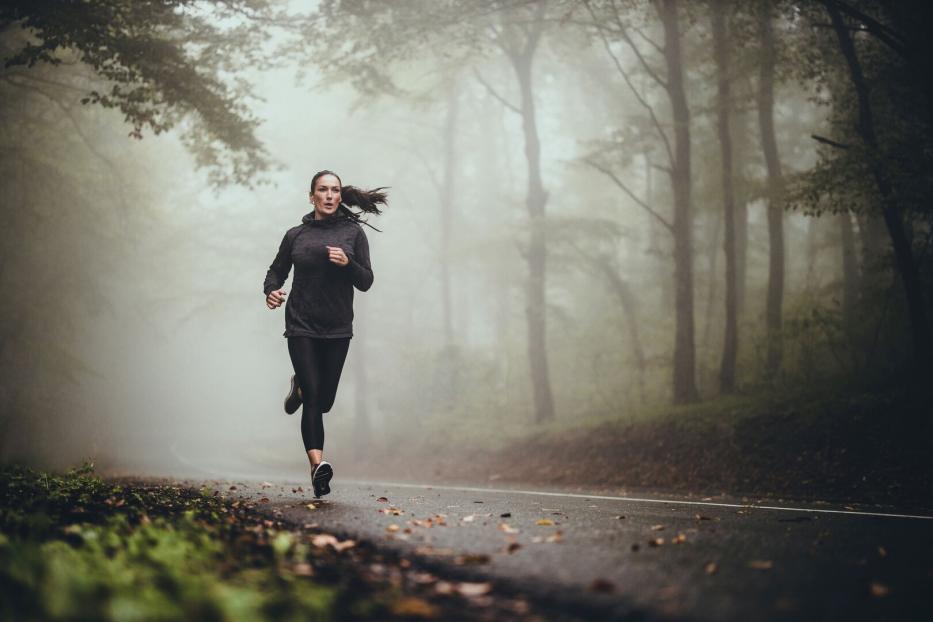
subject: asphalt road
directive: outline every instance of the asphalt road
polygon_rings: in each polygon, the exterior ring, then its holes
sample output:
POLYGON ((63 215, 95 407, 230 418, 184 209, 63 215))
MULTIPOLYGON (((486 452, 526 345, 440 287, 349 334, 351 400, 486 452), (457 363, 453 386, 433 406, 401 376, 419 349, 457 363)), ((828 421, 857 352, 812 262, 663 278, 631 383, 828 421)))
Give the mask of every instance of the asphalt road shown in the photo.
POLYGON ((213 481, 206 483, 226 495, 252 499, 258 510, 293 525, 368 542, 411 559, 416 566, 461 580, 491 580, 496 588, 526 594, 563 604, 564 609, 585 606, 585 618, 726 620, 933 620, 933 520, 924 517, 876 515, 827 506, 779 508, 655 497, 638 499, 561 492, 495 488, 460 488, 341 480, 338 472, 330 495, 315 501, 303 482, 213 481))

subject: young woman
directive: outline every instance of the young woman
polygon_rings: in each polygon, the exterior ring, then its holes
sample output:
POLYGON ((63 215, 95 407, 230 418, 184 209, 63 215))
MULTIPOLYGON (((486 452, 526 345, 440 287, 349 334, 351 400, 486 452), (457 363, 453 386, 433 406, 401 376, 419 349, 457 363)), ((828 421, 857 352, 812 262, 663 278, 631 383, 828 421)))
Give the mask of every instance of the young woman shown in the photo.
POLYGON ((368 191, 344 185, 335 173, 326 170, 316 173, 312 179, 309 196, 314 209, 302 218, 302 224, 288 230, 266 275, 263 287, 268 308, 274 310, 283 304, 287 293, 282 287, 293 264, 295 269, 291 295, 286 304, 284 334, 295 374, 285 404, 286 413, 291 414, 302 404, 301 432, 305 450, 311 465, 314 496, 319 497, 330 492, 329 482, 333 475, 333 466, 323 460, 324 427, 322 414, 331 410, 352 334, 353 306, 353 287, 366 292, 373 282, 367 238, 361 226, 360 213, 381 214, 378 205, 386 205, 387 197, 383 187, 368 191), (358 207, 362 212, 353 212, 349 206, 358 207))

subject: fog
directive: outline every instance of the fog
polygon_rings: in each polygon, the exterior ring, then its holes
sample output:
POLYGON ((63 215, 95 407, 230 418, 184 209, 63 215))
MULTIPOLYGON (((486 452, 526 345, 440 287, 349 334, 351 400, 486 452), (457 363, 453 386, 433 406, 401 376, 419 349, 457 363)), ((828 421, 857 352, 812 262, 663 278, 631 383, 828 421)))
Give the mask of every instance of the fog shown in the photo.
MULTIPOLYGON (((2 79, 3 340, 0 387, 0 459, 60 468, 90 460, 112 472, 220 477, 299 477, 307 471, 297 416, 285 416, 281 407, 292 371, 283 333, 285 309, 267 310, 261 284, 285 231, 309 212, 308 185, 314 172, 329 168, 359 188, 389 187, 389 207, 366 227, 375 279, 372 289, 355 295, 354 335, 333 411, 325 415, 325 457, 348 474, 384 476, 387 455, 410 457, 408 476, 429 478, 431 456, 483 448, 503 451, 533 433, 570 434, 595 422, 638 423, 680 405, 719 397, 727 305, 716 70, 706 9, 692 4, 680 13, 691 156, 689 221, 695 390, 674 380, 680 298, 676 274, 676 192, 669 173, 677 126, 668 97, 624 38, 592 29, 593 13, 614 3, 494 3, 482 19, 466 9, 463 21, 486 19, 505 46, 463 43, 461 34, 396 44, 412 52, 372 66, 405 92, 382 94, 355 89, 351 66, 312 52, 337 26, 302 53, 295 30, 271 26, 262 47, 275 62, 222 70, 221 80, 245 80, 258 99, 245 101, 273 166, 244 184, 214 184, 183 136, 198 124, 198 112, 180 112, 173 128, 135 140, 122 112, 78 100, 107 82, 79 61, 6 67, 2 79), (515 66, 504 49, 525 45, 534 23, 542 29, 530 66, 535 129, 540 147, 541 196, 529 184, 528 118, 515 66), (530 273, 538 247, 545 255, 541 306, 530 273), (542 323, 544 356, 533 345, 535 312, 542 323)), ((812 35, 777 9, 772 17, 780 48, 772 120, 789 197, 784 210, 783 348, 779 372, 769 368, 767 310, 769 284, 768 171, 759 131, 757 37, 731 44, 733 104, 731 127, 736 207, 747 220, 747 250, 741 249, 735 389, 742 393, 776 381, 799 386, 850 373, 856 340, 833 339, 807 322, 817 309, 841 318, 845 259, 835 214, 822 212, 795 183, 827 157, 813 135, 832 135, 831 79, 800 75, 789 43, 812 35)), ((619 4, 647 66, 667 77, 664 58, 649 41, 664 42, 664 26, 651 4, 619 4)), ((880 352, 906 357, 905 321, 896 302, 880 325, 880 352)), ((17 49, 21 29, 7 20, 2 42, 7 58, 17 49)), ((730 4, 730 32, 739 37, 753 20, 730 4)), ((844 213, 857 236, 869 225, 844 213)), ((273 5, 298 15, 306 7, 273 5)))

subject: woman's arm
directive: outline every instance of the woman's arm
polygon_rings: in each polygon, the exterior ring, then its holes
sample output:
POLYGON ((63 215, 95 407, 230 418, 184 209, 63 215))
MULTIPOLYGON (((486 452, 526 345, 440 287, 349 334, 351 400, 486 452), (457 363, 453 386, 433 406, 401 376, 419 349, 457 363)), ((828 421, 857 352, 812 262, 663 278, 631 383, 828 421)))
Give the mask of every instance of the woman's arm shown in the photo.
POLYGON ((288 277, 292 264, 291 258, 292 236, 286 231, 275 258, 266 274, 263 287, 264 294, 268 297, 271 291, 280 289, 288 277))
POLYGON ((374 280, 374 276, 370 263, 370 258, 368 240, 362 228, 359 228, 357 235, 354 242, 354 251, 352 257, 348 257, 349 262, 347 266, 352 284, 359 290, 365 292, 370 288, 374 280))

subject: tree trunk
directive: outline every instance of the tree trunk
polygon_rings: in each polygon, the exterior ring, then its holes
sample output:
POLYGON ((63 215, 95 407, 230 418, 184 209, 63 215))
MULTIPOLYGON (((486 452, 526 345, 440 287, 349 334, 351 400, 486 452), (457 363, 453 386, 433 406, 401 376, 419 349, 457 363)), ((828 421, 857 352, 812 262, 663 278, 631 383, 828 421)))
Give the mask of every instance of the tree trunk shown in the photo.
POLYGON ((368 389, 365 329, 367 323, 364 318, 359 318, 361 310, 365 316, 365 305, 358 305, 353 352, 354 386, 354 458, 361 458, 371 451, 370 443, 372 439, 370 419, 368 405, 368 389))
POLYGON ((597 265, 607 277, 613 291, 619 300, 626 318, 626 322, 632 347, 632 351, 638 371, 638 381, 640 401, 643 405, 646 401, 645 379, 646 361, 643 347, 640 338, 638 318, 638 299, 628 282, 623 279, 606 261, 598 261, 597 265))
POLYGON ((528 348, 536 422, 554 419, 554 406, 549 374, 548 356, 546 342, 546 261, 547 247, 545 215, 545 208, 548 197, 542 182, 540 162, 540 148, 532 86, 532 65, 534 53, 543 23, 539 19, 535 26, 539 30, 530 34, 527 43, 521 52, 509 55, 520 85, 521 99, 520 107, 525 145, 525 152, 528 171, 526 205, 529 216, 529 243, 527 253, 529 272, 527 291, 528 348))
POLYGON ((758 96, 758 114, 761 139, 767 170, 768 205, 767 210, 769 241, 769 281, 766 306, 767 348, 765 371, 766 377, 773 378, 780 370, 783 354, 782 319, 782 309, 784 290, 785 257, 783 219, 783 180, 773 121, 774 93, 775 45, 770 10, 771 3, 765 0, 759 3, 759 33, 761 40, 761 54, 758 96))
MULTIPOLYGON (((736 301, 737 317, 741 319, 745 306, 745 300, 747 264, 748 229, 748 212, 747 197, 741 196, 734 207, 736 282, 736 301)), ((737 130, 731 134, 730 139, 734 136, 733 145, 733 162, 745 162, 745 153, 747 130, 747 123, 743 113, 731 114, 733 127, 737 130)), ((737 170, 733 170, 733 187, 738 183, 739 187, 744 186, 744 178, 741 167, 737 170)))
POLYGON ((712 0, 711 5, 712 28, 718 85, 717 109, 719 138, 721 157, 721 179, 723 198, 725 240, 724 238, 726 292, 724 345, 720 371, 720 392, 725 393, 735 392, 736 384, 736 363, 738 343, 737 315, 738 311, 737 293, 735 206, 733 179, 732 147, 730 133, 730 73, 728 58, 724 0, 712 0))
POLYGON ((922 286, 910 243, 904 227, 902 211, 894 193, 893 184, 885 167, 876 136, 867 83, 862 72, 855 48, 847 28, 838 10, 833 3, 824 0, 824 5, 830 17, 843 55, 848 66, 851 80, 857 95, 859 113, 857 130, 866 148, 869 165, 881 198, 884 221, 894 249, 896 265, 904 290, 912 330, 915 364, 921 373, 929 370, 931 363, 931 338, 926 312, 922 286))
POLYGON ((442 309, 445 345, 448 349, 454 344, 450 273, 450 252, 453 223, 455 188, 457 164, 456 133, 459 111, 459 86, 455 78, 450 84, 450 88, 444 134, 444 167, 441 203, 441 242, 440 246, 441 262, 442 309))
POLYGON ((673 399, 675 403, 686 403, 698 400, 695 377, 695 336, 693 272, 692 233, 690 138, 689 111, 683 81, 683 65, 677 14, 678 6, 676 0, 658 0, 655 5, 660 16, 665 32, 664 54, 667 71, 666 87, 671 104, 675 138, 674 157, 670 173, 674 199, 674 217, 673 221, 675 302, 676 318, 673 375, 673 399))
POLYGON ((855 246, 855 237, 852 224, 851 215, 847 212, 842 212, 837 215, 840 237, 842 257, 843 279, 843 315, 845 327, 850 339, 856 339, 856 333, 859 284, 858 264, 855 246))

